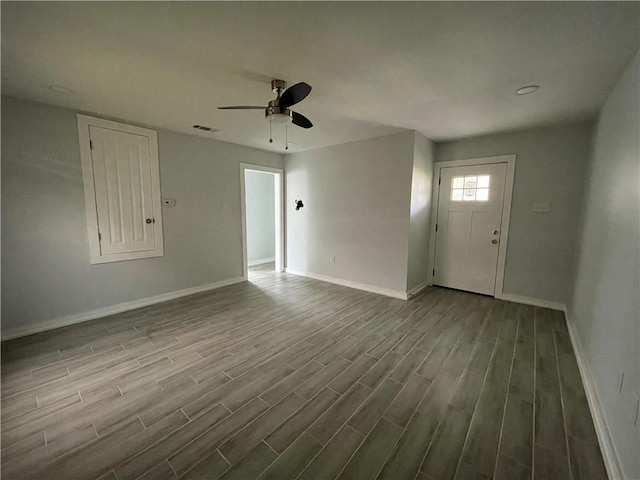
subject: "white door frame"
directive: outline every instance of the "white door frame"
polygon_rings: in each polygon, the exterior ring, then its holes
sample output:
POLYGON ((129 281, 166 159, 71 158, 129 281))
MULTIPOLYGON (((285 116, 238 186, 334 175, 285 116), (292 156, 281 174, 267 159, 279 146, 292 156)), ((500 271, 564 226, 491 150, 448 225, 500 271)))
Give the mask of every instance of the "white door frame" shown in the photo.
POLYGON ((241 198, 241 220, 242 236, 243 258, 243 276, 246 280, 248 273, 247 246, 246 211, 245 180, 247 171, 253 171, 274 174, 275 180, 275 232, 275 271, 280 272, 284 272, 284 214, 283 210, 284 204, 284 173, 283 169, 262 166, 252 164, 240 163, 240 170, 241 198))
POLYGON ((451 167, 483 165, 499 163, 506 163, 507 167, 500 233, 500 237, 494 293, 494 298, 501 298, 503 294, 504 274, 505 270, 512 197, 515 174, 516 154, 439 162, 434 163, 433 188, 430 236, 429 247, 429 284, 433 285, 434 278, 433 271, 435 265, 436 243, 436 229, 439 201, 441 169, 451 167))

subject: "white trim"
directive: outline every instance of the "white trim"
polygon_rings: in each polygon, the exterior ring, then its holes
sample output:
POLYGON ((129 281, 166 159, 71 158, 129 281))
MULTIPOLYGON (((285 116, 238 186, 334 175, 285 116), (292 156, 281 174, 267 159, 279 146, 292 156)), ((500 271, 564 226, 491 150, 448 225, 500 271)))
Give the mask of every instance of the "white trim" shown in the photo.
POLYGON ((565 318, 578 367, 586 395, 591 415, 594 421, 594 425, 603 457, 604 462, 609 479, 614 480, 624 480, 625 478, 622 467, 617 454, 615 448, 594 381, 591 372, 585 359, 582 354, 582 346, 578 335, 565 308, 565 318))
POLYGON ((275 262, 275 257, 270 257, 268 258, 264 258, 251 261, 247 261, 249 262, 247 263, 249 267, 256 266, 269 263, 275 262))
POLYGON ((407 293, 399 291, 378 287, 377 286, 350 281, 334 277, 308 272, 297 271, 287 268, 285 268, 286 273, 305 277, 330 283, 342 286, 365 291, 390 297, 407 300, 407 293))
POLYGON ((276 214, 275 223, 275 271, 280 272, 284 272, 284 213, 283 209, 284 205, 284 170, 279 168, 275 168, 243 163, 240 164, 241 217, 241 224, 242 248, 243 254, 242 261, 243 275, 247 278, 249 265, 247 254, 246 208, 245 183, 245 175, 246 171, 254 171, 274 174, 275 204, 275 210, 276 214))
POLYGON ((239 277, 171 292, 119 304, 70 315, 40 322, 22 327, 13 328, 2 333, 2 340, 8 340, 88 321, 131 310, 211 290, 246 281, 246 277, 239 277))
POLYGON ((507 167, 500 233, 500 238, 494 291, 494 295, 497 299, 503 292, 509 229, 512 198, 515 175, 516 154, 439 162, 434 163, 434 170, 432 196, 431 230, 429 248, 428 282, 431 286, 434 280, 433 271, 435 263, 436 243, 436 231, 440 186, 441 168, 493 164, 498 163, 506 163, 507 167))
POLYGON ((512 294, 503 294, 505 293, 495 296, 496 299, 517 303, 555 310, 564 311, 566 310, 566 305, 558 302, 553 302, 532 297, 523 296, 512 294))
POLYGON ((83 177, 87 231, 91 264, 97 264, 154 257, 164 256, 162 212, 159 166, 158 144, 156 131, 109 120, 78 114, 77 119, 83 177), (155 220, 154 233, 154 241, 155 249, 146 251, 119 253, 105 255, 101 253, 98 237, 99 232, 94 180, 92 156, 90 145, 90 126, 98 127, 141 136, 148 138, 149 148, 149 157, 151 169, 151 180, 153 216, 155 220))
POLYGON ((426 280, 426 281, 414 287, 407 292, 407 298, 417 295, 417 294, 430 285, 430 284, 429 280, 426 280))

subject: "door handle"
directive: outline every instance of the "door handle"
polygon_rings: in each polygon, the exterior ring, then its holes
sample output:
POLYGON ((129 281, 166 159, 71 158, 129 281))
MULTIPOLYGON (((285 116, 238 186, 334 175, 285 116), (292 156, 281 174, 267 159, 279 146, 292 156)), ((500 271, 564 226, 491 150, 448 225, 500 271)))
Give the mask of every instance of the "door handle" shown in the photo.
POLYGON ((155 223, 155 219, 147 218, 145 221, 145 223, 149 224, 154 223, 155 223))

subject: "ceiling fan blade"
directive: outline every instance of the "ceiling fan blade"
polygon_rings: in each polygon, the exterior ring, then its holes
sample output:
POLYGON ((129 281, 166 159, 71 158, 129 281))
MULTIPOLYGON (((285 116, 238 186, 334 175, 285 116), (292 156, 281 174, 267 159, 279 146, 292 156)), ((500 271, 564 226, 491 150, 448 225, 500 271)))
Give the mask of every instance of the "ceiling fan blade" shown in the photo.
POLYGON ((306 117, 296 112, 292 112, 292 123, 300 127, 307 129, 313 127, 313 125, 311 121, 306 117))
POLYGON ((232 106, 216 107, 219 109, 241 110, 254 110, 256 109, 263 110, 267 107, 263 106, 250 106, 246 105, 244 106, 232 106))
POLYGON ((279 102, 279 106, 282 107, 287 108, 303 100, 310 92, 312 88, 311 86, 304 82, 300 82, 290 87, 283 92, 280 98, 279 102))

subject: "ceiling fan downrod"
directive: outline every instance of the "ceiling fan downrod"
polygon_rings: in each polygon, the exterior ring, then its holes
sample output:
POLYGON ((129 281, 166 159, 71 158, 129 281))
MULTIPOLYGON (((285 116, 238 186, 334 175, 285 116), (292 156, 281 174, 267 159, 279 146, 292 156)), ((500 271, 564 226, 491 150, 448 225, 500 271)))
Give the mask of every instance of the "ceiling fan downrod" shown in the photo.
POLYGON ((276 95, 277 99, 279 99, 284 91, 285 91, 287 87, 287 83, 286 82, 282 80, 275 79, 271 81, 272 92, 273 91, 276 95))

